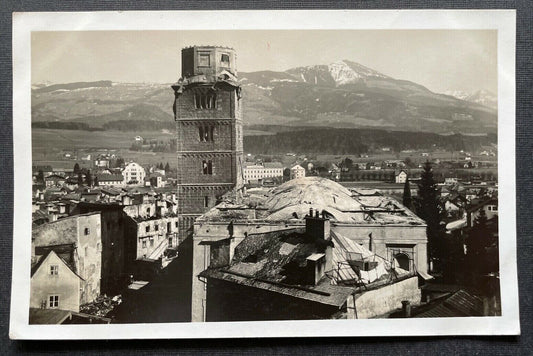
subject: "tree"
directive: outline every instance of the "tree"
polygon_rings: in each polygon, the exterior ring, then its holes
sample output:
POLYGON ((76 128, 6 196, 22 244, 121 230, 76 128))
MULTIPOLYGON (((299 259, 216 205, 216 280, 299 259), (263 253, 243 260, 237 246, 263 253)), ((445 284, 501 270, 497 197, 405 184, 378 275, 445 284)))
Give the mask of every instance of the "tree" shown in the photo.
POLYGON ((170 166, 168 162, 167 162, 164 168, 165 172, 170 172, 170 166))
POLYGON ((87 186, 91 187, 93 182, 92 179, 91 173, 89 169, 86 174, 86 181, 85 181, 87 185, 87 186))
POLYGON ((44 184, 44 174, 42 170, 39 170, 37 176, 36 181, 37 179, 37 183, 44 184))
POLYGON ((472 270, 477 273, 486 263, 486 249, 489 245, 489 232, 487 226, 487 217, 484 209, 482 207, 478 213, 477 217, 475 218, 473 227, 470 231, 466 240, 467 254, 472 265, 472 270))
POLYGON ((116 159, 116 161, 115 166, 118 167, 122 167, 125 163, 123 158, 120 157, 116 159))
POLYGON ((83 180, 82 173, 81 171, 78 171, 77 178, 77 182, 78 186, 81 186, 83 184, 83 180))
POLYGON ((76 174, 79 172, 80 172, 80 167, 78 163, 75 163, 74 167, 73 168, 73 173, 76 174))
POLYGON ((444 225, 441 223, 443 219, 443 211, 440 206, 439 201, 439 193, 433 175, 432 167, 430 162, 426 161, 424 165, 423 170, 418 188, 418 204, 416 209, 418 216, 426 222, 427 226, 428 254, 428 263, 433 260, 439 261, 442 254, 442 244, 444 236, 444 225))
POLYGON ((340 164, 342 169, 343 167, 346 171, 350 171, 352 169, 353 165, 353 161, 348 157, 346 157, 340 164))
POLYGON ((409 178, 407 177, 404 185, 403 198, 402 202, 405 207, 411 210, 413 209, 412 204, 412 199, 410 185, 409 178))

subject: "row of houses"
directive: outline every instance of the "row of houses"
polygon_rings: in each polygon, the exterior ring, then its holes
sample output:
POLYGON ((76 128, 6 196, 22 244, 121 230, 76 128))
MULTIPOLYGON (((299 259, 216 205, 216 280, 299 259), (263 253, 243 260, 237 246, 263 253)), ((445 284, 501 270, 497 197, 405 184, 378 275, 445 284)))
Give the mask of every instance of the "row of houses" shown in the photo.
POLYGON ((135 192, 122 190, 117 194, 107 195, 105 189, 97 192, 97 198, 91 201, 84 201, 62 197, 44 202, 35 201, 33 211, 32 246, 31 295, 30 307, 34 309, 54 309, 65 310, 77 313, 83 305, 93 302, 103 295, 117 295, 134 279, 149 280, 169 263, 177 255, 179 222, 177 212, 177 201, 174 193, 135 192))
POLYGON ((157 168, 150 168, 148 172, 144 167, 135 162, 130 162, 121 168, 110 168, 106 166, 97 166, 97 169, 92 172, 86 170, 78 173, 65 170, 61 171, 45 170, 34 171, 34 183, 37 183, 39 171, 43 172, 43 184, 48 188, 65 186, 72 190, 79 187, 81 178, 82 184, 87 181, 87 174, 91 174, 91 185, 112 187, 145 186, 162 187, 166 185, 169 181, 165 171, 157 168))

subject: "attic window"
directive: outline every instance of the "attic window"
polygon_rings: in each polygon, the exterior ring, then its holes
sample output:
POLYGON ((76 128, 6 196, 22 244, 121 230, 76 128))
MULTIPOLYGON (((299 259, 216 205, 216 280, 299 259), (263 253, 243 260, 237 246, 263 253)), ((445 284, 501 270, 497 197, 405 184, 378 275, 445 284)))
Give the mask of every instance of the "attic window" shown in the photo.
POLYGON ((84 235, 89 235, 90 233, 90 229, 89 228, 85 228, 84 231, 84 235))
POLYGON ((230 58, 228 54, 222 54, 221 57, 221 65, 229 67, 230 63, 230 58))

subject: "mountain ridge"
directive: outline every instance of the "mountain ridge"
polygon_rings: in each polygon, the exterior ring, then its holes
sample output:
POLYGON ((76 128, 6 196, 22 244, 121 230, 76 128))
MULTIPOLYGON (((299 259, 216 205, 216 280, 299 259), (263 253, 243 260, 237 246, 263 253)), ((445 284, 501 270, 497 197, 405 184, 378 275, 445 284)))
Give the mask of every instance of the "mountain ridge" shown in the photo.
MULTIPOLYGON (((243 72, 238 74, 243 88, 245 125, 324 126, 343 128, 378 128, 395 129, 402 128, 415 131, 489 133, 496 131, 497 113, 495 109, 479 103, 462 100, 449 95, 435 93, 420 84, 406 80, 396 79, 353 61, 343 60, 326 65, 317 65, 292 68, 283 72, 271 71, 243 72)), ((140 120, 163 121, 172 119, 173 94, 168 84, 142 83, 116 83, 108 81, 93 82, 79 82, 36 87, 32 92, 32 121, 85 121, 92 125, 100 125, 117 120, 140 120)), ((479 102, 490 96, 479 95, 479 102)))

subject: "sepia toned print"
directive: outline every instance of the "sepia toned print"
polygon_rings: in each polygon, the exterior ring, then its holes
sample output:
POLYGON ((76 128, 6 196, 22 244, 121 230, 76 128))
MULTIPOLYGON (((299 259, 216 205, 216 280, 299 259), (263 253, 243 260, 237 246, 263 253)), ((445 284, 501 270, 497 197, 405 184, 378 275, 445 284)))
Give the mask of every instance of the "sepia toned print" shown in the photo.
POLYGON ((499 98, 498 30, 486 29, 163 30, 31 31, 31 263, 27 315, 28 325, 100 324, 115 325, 174 323, 223 326, 238 322, 380 320, 384 323, 456 318, 489 320, 502 316, 506 301, 502 288, 500 179, 498 161, 501 154, 499 98))

